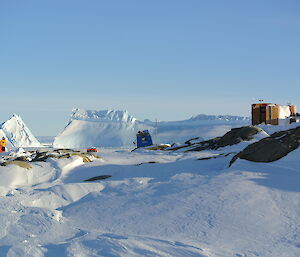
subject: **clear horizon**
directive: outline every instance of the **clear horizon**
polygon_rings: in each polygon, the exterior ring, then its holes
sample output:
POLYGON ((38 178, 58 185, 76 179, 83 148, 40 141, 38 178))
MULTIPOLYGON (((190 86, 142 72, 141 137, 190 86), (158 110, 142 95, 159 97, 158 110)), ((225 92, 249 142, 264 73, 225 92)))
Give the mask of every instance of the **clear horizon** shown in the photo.
POLYGON ((198 114, 250 116, 250 104, 261 99, 280 104, 292 103, 299 107, 300 81, 299 69, 300 51, 300 2, 295 0, 281 1, 275 0, 243 2, 239 1, 201 1, 155 0, 150 2, 133 0, 125 1, 112 1, 54 0, 50 2, 14 0, 16 1, 0 1, 0 82, 2 97, 0 113, 0 121, 4 122, 15 113, 21 117, 36 136, 55 136, 67 125, 72 108, 93 109, 97 110, 110 109, 128 110, 136 119, 182 120, 198 114))

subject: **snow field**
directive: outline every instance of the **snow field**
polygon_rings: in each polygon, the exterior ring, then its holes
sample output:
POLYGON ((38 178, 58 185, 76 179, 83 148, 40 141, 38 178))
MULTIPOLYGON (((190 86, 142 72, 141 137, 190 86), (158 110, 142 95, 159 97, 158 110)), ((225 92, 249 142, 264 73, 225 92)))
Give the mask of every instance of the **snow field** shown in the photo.
MULTIPOLYGON (((125 148, 101 148, 99 155, 103 158, 86 164, 77 156, 66 159, 51 159, 46 162, 31 163, 33 168, 28 170, 12 165, 0 168, 1 181, 0 216, 0 256, 173 256, 228 257, 289 257, 300 255, 300 235, 299 231, 300 213, 299 160, 300 150, 296 150, 281 160, 269 164, 255 163, 239 160, 229 169, 228 164, 233 155, 206 160, 198 160, 198 158, 217 156, 222 153, 239 151, 251 142, 243 142, 237 145, 214 151, 192 152, 186 153, 182 151, 176 152, 138 150, 133 152, 125 148), (92 182, 82 181, 100 175, 112 175, 109 179, 92 182)), ((266 135, 258 135, 257 140, 266 135)))

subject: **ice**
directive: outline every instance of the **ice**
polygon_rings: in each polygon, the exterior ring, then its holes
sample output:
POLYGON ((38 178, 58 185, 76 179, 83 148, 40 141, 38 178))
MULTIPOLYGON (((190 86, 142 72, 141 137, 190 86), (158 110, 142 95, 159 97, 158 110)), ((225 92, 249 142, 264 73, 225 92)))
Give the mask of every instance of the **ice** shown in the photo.
POLYGON ((21 117, 18 115, 14 114, 10 119, 0 125, 0 135, 1 139, 4 136, 7 140, 7 147, 37 147, 41 146, 41 145, 23 121, 21 117))
POLYGON ((102 147, 109 146, 113 147, 118 146, 125 146, 132 145, 135 138, 135 134, 141 126, 138 125, 135 118, 131 116, 125 111, 87 111, 76 109, 72 113, 70 122, 62 132, 55 139, 53 145, 56 147, 86 148, 93 147, 102 147))
POLYGON ((73 109, 71 116, 71 120, 64 130, 54 139, 54 147, 78 147, 76 148, 100 147, 133 146, 133 142, 136 141, 136 131, 148 129, 152 135, 153 140, 155 144, 167 143, 172 144, 176 142, 185 141, 195 137, 209 138, 219 136, 230 130, 231 128, 250 124, 249 118, 236 116, 222 115, 217 116, 211 115, 198 115, 186 120, 165 122, 153 122, 149 120, 140 121, 130 115, 127 111, 115 110, 91 110, 73 109))

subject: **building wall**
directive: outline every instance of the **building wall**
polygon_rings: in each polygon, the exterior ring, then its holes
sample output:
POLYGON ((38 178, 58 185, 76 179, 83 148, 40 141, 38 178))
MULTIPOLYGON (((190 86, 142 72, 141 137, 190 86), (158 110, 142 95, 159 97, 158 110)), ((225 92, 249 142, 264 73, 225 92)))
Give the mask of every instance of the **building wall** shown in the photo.
POLYGON ((260 108, 257 104, 253 104, 252 107, 252 125, 256 125, 260 124, 260 108))
POLYGON ((272 105, 274 106, 270 106, 271 110, 271 119, 270 124, 273 125, 278 125, 279 123, 279 106, 277 105, 272 105))
POLYGON ((297 111, 296 110, 296 106, 292 105, 289 106, 290 108, 291 115, 295 115, 297 111))
POLYGON ((266 103, 260 103, 256 104, 252 104, 252 125, 257 125, 262 123, 266 123, 267 121, 267 106, 270 104, 266 103), (262 108, 266 107, 266 113, 262 113, 262 108))

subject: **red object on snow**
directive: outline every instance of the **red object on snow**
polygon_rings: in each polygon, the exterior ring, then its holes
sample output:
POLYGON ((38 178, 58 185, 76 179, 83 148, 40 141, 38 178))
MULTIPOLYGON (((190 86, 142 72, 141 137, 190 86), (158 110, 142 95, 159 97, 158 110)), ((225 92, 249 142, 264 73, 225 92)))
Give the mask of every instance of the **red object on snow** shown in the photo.
POLYGON ((99 151, 95 148, 90 148, 86 150, 88 151, 86 152, 97 152, 99 151))

